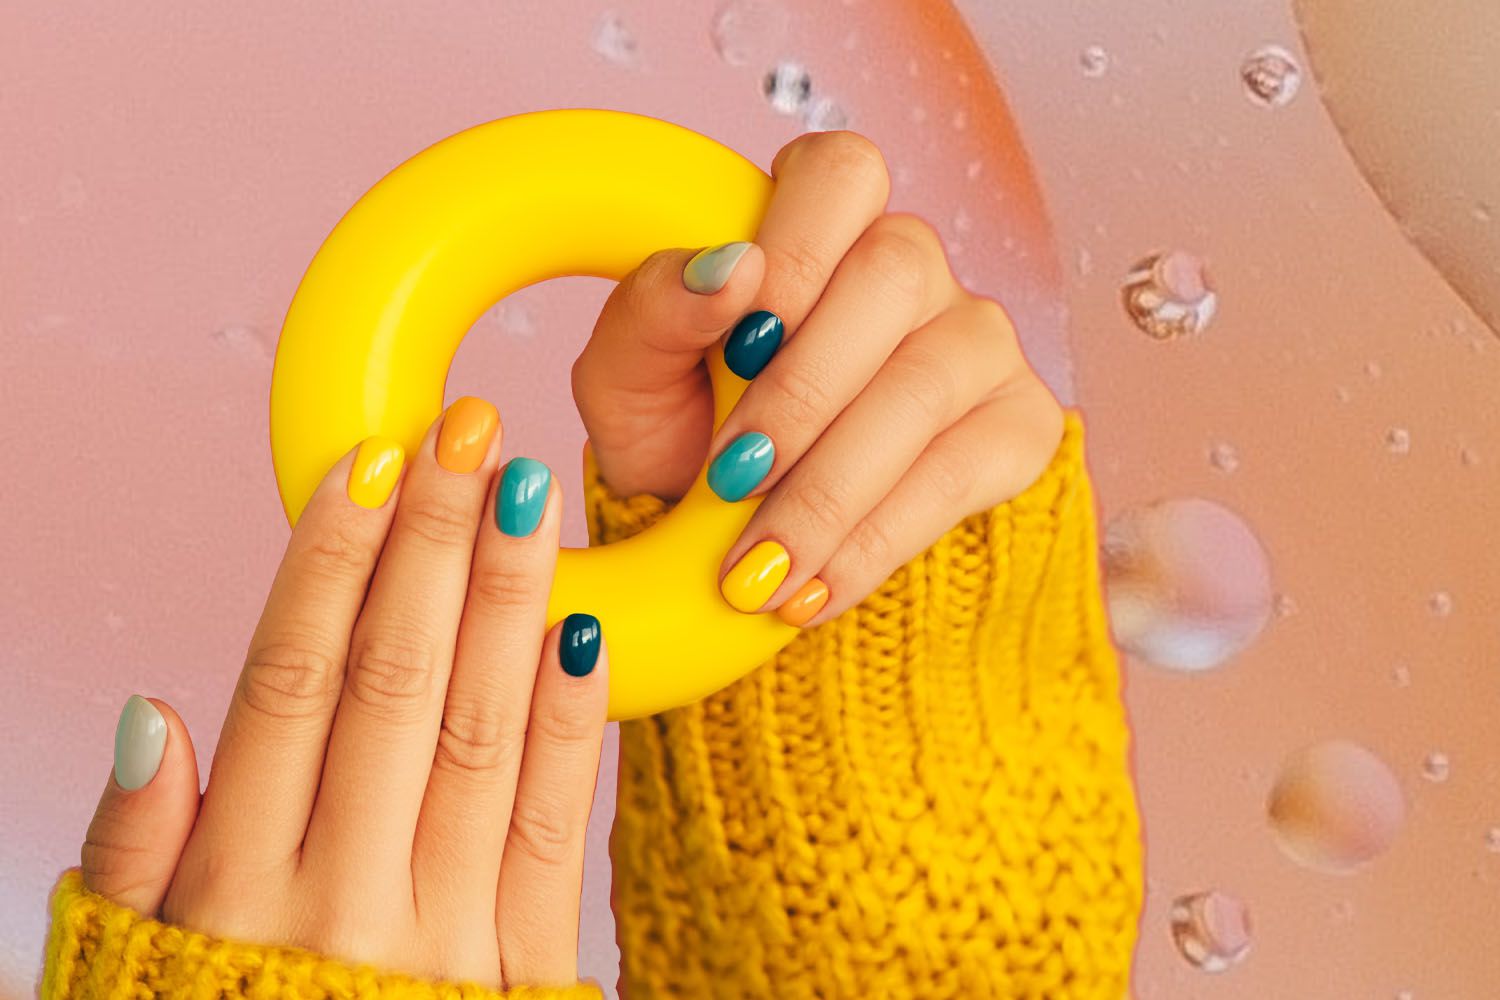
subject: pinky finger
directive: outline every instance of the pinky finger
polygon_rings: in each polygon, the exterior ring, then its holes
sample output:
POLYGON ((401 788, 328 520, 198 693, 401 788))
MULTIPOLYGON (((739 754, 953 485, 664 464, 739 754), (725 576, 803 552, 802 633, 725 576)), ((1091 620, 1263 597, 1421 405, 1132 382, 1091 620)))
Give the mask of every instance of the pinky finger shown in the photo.
POLYGON ((936 436, 888 494, 855 527, 814 578, 825 585, 829 596, 821 608, 800 626, 809 629, 840 614, 874 592, 882 582, 967 517, 1022 494, 1046 470, 1063 437, 1065 414, 1045 383, 1028 381, 1023 388, 1013 389, 980 404, 936 436))
POLYGON ((608 701, 607 657, 598 620, 590 614, 574 613, 550 630, 543 645, 509 831, 503 852, 497 896, 496 920, 504 985, 561 986, 577 983, 577 953, 585 834, 596 783, 608 701))

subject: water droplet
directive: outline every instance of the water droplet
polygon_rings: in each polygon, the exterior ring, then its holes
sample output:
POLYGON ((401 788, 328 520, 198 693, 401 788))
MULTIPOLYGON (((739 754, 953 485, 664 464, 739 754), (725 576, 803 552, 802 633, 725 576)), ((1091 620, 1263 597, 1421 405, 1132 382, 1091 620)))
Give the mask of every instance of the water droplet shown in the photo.
POLYGON ((810 103, 804 117, 804 124, 809 131, 819 131, 840 130, 846 128, 848 124, 847 114, 840 104, 827 96, 821 96, 810 103))
POLYGON ((1080 64, 1084 75, 1090 78, 1097 78, 1103 76, 1108 70, 1110 63, 1109 53, 1100 45, 1089 45, 1082 50, 1079 57, 1080 64))
POLYGON ((1204 261, 1192 253, 1174 250, 1149 256, 1137 263, 1126 276, 1122 289, 1122 297, 1127 313, 1139 329, 1156 339, 1163 340, 1201 333, 1213 318, 1217 304, 1217 295, 1204 261))
POLYGON ((1191 672, 1217 667, 1255 639, 1270 619, 1272 598, 1268 556, 1257 537, 1236 513, 1213 501, 1190 497, 1172 499, 1126 510, 1110 522, 1103 543, 1110 625, 1116 640, 1129 654, 1159 666, 1191 672))
POLYGON ((251 358, 262 359, 271 358, 274 354, 274 345, 268 343, 266 335, 255 327, 243 324, 228 324, 212 332, 211 338, 228 348, 251 358))
POLYGON ((1409 667, 1404 664, 1399 664, 1392 670, 1391 674, 1393 683, 1400 688, 1406 688, 1410 686, 1411 680, 1411 675, 1409 667))
POLYGON ((1302 71, 1294 56, 1281 46, 1272 44, 1260 47, 1247 56, 1240 68, 1240 75, 1248 98, 1257 105, 1272 108, 1284 107, 1296 96, 1302 81, 1302 71))
POLYGON ((1487 203, 1479 202, 1474 205, 1472 212, 1473 217, 1478 221, 1484 223, 1489 223, 1493 221, 1494 214, 1492 209, 1487 203))
POLYGON ((802 110, 810 98, 812 83, 808 71, 801 64, 783 60, 763 77, 762 89, 774 111, 784 115, 796 115, 802 110))
POLYGON ((1422 761, 1421 770, 1422 776, 1427 780, 1434 783, 1442 783, 1447 781, 1450 775, 1450 761, 1446 753, 1439 751, 1433 751, 1426 755, 1422 761))
POLYGON ((1243 959, 1250 949, 1251 929, 1248 908, 1239 897, 1216 890, 1182 896, 1173 901, 1170 916, 1172 936, 1179 952, 1189 963, 1205 972, 1222 972, 1243 959))
POLYGON ((1273 600, 1273 610, 1277 617, 1284 619, 1295 615, 1299 609, 1296 601, 1290 594, 1278 593, 1273 600))
POLYGON ((1446 617, 1452 613, 1454 604, 1451 594, 1445 591, 1438 591, 1430 595, 1428 599, 1428 609, 1435 617, 1446 617))
POLYGON ((909 115, 911 121, 919 124, 925 122, 927 115, 925 108, 919 105, 916 105, 911 108, 909 115))
POLYGON ((1364 369, 1367 376, 1373 379, 1381 377, 1382 369, 1380 365, 1377 361, 1371 360, 1365 363, 1364 369))
POLYGON ((1415 1000, 1415 995, 1413 991, 1404 989, 1399 991, 1394 995, 1394 1000, 1415 1000))
POLYGON ((625 67, 634 67, 639 65, 638 43, 634 35, 626 25, 620 15, 614 11, 605 11, 596 23, 592 39, 593 50, 615 65, 625 67))
POLYGON ((536 330, 534 315, 530 307, 524 303, 510 298, 500 300, 485 313, 481 320, 496 328, 501 335, 524 339, 529 339, 535 336, 536 330))
POLYGON ((1398 779, 1383 760, 1361 745, 1343 740, 1334 740, 1303 748, 1285 760, 1267 802, 1267 814, 1277 847, 1293 861, 1308 868, 1329 873, 1348 873, 1366 864, 1390 848, 1405 821, 1405 804, 1398 779))
POLYGON ((1087 276, 1091 274, 1093 270, 1093 260, 1092 255, 1087 248, 1080 247, 1077 252, 1076 259, 1078 272, 1080 276, 1087 276))
POLYGON ((951 119, 952 127, 956 130, 964 130, 968 122, 968 114, 966 110, 960 109, 954 112, 951 119))
POLYGON ((916 57, 908 58, 907 67, 908 75, 914 78, 920 75, 920 65, 916 57))
POLYGON ((971 217, 965 208, 961 206, 956 210, 953 220, 953 226, 956 232, 965 234, 971 232, 973 227, 973 222, 971 217))
POLYGON ((742 66, 763 62, 771 58, 782 44, 788 28, 788 14, 779 4, 768 0, 730 0, 718 6, 712 19, 710 31, 714 48, 725 62, 731 65, 742 66))
POLYGON ((981 160, 976 159, 969 162, 966 167, 966 179, 973 180, 977 179, 981 172, 983 164, 981 160))
POLYGON ((1470 447, 1466 446, 1460 448, 1460 460, 1463 465, 1470 467, 1477 465, 1480 459, 1478 453, 1470 447))
POLYGON ((1410 449, 1410 435, 1408 430, 1404 428, 1391 428, 1386 432, 1385 439, 1387 450, 1394 454, 1408 454, 1410 449))
POLYGON ((1347 387, 1340 385, 1335 390, 1336 396, 1341 403, 1348 403, 1352 397, 1350 391, 1347 387))
POLYGON ((905 186, 910 183, 912 179, 912 173, 909 167, 902 165, 897 165, 893 172, 893 178, 896 184, 905 186))
POLYGON ((1229 475, 1238 469, 1239 459, 1237 451, 1233 445, 1226 442, 1221 442, 1214 445, 1209 451, 1209 462, 1214 469, 1229 475))
POLYGON ((1485 847, 1491 852, 1496 853, 1500 853, 1500 825, 1489 827, 1485 834, 1485 847))

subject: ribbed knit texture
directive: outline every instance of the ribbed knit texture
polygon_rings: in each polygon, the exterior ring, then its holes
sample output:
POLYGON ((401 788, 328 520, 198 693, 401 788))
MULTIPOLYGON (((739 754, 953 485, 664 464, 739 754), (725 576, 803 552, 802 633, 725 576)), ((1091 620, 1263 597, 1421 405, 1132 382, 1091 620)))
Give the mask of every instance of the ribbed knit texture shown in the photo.
MULTIPOLYGON (((856 606, 803 634, 747 677, 697 704, 621 725, 621 767, 613 835, 614 898, 625 1000, 668 998, 1125 998, 1142 894, 1142 850, 1116 656, 1109 641, 1100 585, 1095 515, 1080 413, 1067 409, 1064 439, 1042 476, 1019 496, 962 520, 856 606)), ((672 506, 654 495, 616 496, 586 454, 584 500, 592 544, 621 540, 649 526, 672 506)))
POLYGON ((195 1000, 223 997, 262 1000, 564 1000, 600 1000, 602 992, 593 982, 558 988, 520 987, 501 992, 470 984, 429 982, 363 965, 346 964, 301 949, 232 942, 193 932, 149 918, 85 889, 79 869, 69 869, 54 888, 40 1000, 136 1000, 156 996, 195 1000))

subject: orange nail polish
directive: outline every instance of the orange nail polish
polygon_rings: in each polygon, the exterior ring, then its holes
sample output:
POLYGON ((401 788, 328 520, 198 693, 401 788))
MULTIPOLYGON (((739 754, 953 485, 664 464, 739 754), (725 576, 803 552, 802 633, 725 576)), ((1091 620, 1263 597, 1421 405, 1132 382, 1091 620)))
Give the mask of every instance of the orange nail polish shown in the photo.
POLYGON ((438 463, 446 470, 457 473, 471 473, 482 464, 499 421, 498 411, 492 404, 479 398, 465 396, 456 401, 449 407, 440 430, 435 450, 438 463))
POLYGON ((799 627, 816 615, 825 605, 829 595, 828 587, 821 579, 814 577, 807 581, 777 609, 777 616, 788 625, 799 627))

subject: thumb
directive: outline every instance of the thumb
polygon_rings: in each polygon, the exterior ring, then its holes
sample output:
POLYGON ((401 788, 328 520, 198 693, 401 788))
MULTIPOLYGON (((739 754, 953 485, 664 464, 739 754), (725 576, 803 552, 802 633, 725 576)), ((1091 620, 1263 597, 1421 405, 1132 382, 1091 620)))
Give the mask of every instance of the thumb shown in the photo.
POLYGON ((175 872, 180 855, 197 816, 200 796, 196 760, 189 735, 180 717, 164 702, 133 695, 123 708, 115 733, 114 766, 83 844, 81 861, 85 886, 115 902, 152 917, 159 910, 175 872))
POLYGON ((701 364, 705 351, 747 312, 764 275, 765 253, 756 243, 735 241, 701 249, 665 249, 650 255, 618 284, 607 299, 590 338, 572 368, 572 390, 602 479, 623 496, 647 491, 672 500, 684 494, 701 468, 712 432, 713 405, 708 371, 701 364))

